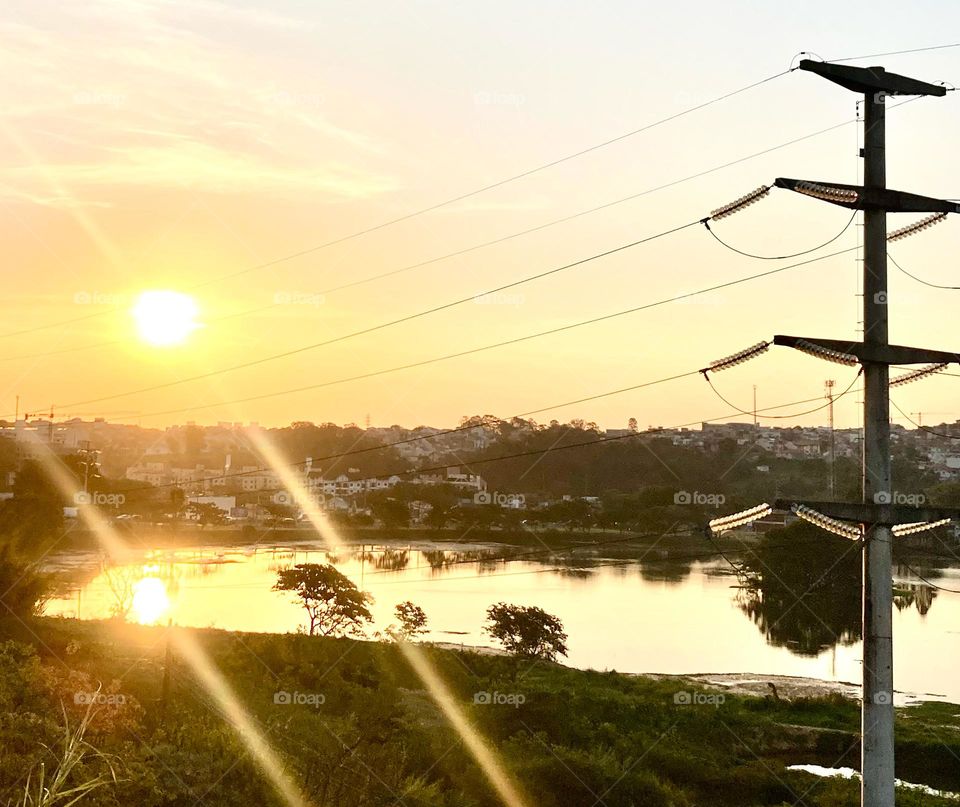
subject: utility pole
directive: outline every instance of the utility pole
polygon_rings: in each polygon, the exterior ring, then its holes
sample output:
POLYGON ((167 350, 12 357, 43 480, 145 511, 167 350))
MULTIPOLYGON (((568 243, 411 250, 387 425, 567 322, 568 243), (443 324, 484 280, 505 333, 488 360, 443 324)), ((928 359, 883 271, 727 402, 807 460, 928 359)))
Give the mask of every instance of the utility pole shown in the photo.
POLYGON ((895 807, 892 623, 892 528, 895 524, 936 520, 958 514, 941 509, 901 507, 894 500, 891 473, 889 402, 889 365, 956 362, 957 354, 888 345, 887 212, 922 212, 936 214, 927 224, 951 212, 960 212, 960 206, 950 202, 889 190, 886 186, 885 98, 889 95, 945 95, 946 88, 888 72, 882 67, 865 68, 803 60, 799 69, 811 72, 864 96, 864 186, 777 179, 777 185, 864 213, 863 343, 778 336, 773 341, 846 363, 861 363, 864 379, 863 505, 859 506, 832 502, 802 504, 834 519, 844 519, 863 524, 863 651, 861 804, 865 807, 895 807))
MULTIPOLYGON (((862 627, 863 641, 861 800, 862 807, 895 807, 892 623, 892 538, 926 530, 960 519, 960 507, 905 506, 891 481, 889 387, 916 381, 960 361, 959 353, 888 344, 887 242, 912 235, 960 211, 960 203, 887 189, 885 166, 885 100, 887 95, 944 96, 947 88, 888 72, 882 67, 865 68, 802 59, 798 67, 864 96, 864 184, 860 186, 831 182, 778 178, 774 185, 864 214, 863 341, 775 335, 772 343, 793 348, 823 359, 849 366, 860 365, 864 380, 862 501, 856 503, 839 501, 803 502, 783 498, 710 521, 709 530, 715 533, 737 528, 769 514, 774 508, 793 511, 798 517, 857 542, 863 553, 862 627), (887 233, 887 212, 932 214, 903 228, 887 233), (890 365, 927 365, 890 379, 890 365)), ((763 342, 715 363, 703 373, 732 367, 767 350, 769 342, 763 342)), ((764 186, 711 215, 728 215, 756 201, 770 189, 764 186)))
POLYGON ((828 412, 830 435, 830 450, 829 491, 832 499, 835 495, 835 440, 834 401, 833 390, 835 386, 835 380, 829 379, 825 381, 825 396, 828 401, 828 412))
POLYGON ((758 427, 757 406, 757 386, 753 384, 753 424, 755 428, 758 427))

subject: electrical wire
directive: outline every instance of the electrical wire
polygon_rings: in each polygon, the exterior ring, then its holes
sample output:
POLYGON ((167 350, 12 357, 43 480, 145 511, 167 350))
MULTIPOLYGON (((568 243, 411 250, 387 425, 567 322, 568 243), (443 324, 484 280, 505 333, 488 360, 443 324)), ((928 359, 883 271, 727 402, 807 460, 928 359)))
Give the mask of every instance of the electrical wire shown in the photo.
MULTIPOLYGON (((375 450, 380 450, 412 442, 425 441, 477 428, 482 424, 473 424, 417 437, 400 440, 362 449, 354 449, 325 456, 311 458, 310 463, 318 463, 330 460, 336 460, 375 450)), ((608 396, 694 375, 701 371, 690 371, 685 373, 559 404, 517 414, 512 418, 518 418, 608 396)), ((251 470, 227 473, 205 478, 204 482, 233 479, 276 469, 266 466, 251 470)), ((710 418, 703 418, 666 428, 676 429, 725 420, 730 417, 730 413, 710 418)), ((614 438, 605 438, 599 442, 607 442, 641 436, 654 436, 663 431, 662 426, 614 438)), ((126 494, 142 491, 154 491, 159 489, 181 487, 180 482, 157 485, 145 485, 138 488, 128 488, 122 491, 126 494)), ((374 479, 448 468, 448 464, 429 469, 409 469, 368 477, 374 479)), ((758 412, 771 411, 822 399, 817 397, 759 408, 758 412)), ((284 464, 282 468, 291 470, 304 467, 307 461, 284 464)), ((257 492, 273 492, 285 490, 285 486, 273 488, 260 488, 257 492)), ((513 459, 512 454, 498 459, 513 459)))
POLYGON ((889 52, 877 53, 827 60, 830 62, 836 63, 888 56, 908 54, 946 49, 960 47, 960 43, 947 44, 889 52))
MULTIPOLYGON (((380 444, 319 457, 311 458, 312 463, 324 462, 328 460, 345 458, 407 444, 431 440, 459 433, 471 431, 486 426, 486 422, 478 424, 474 423, 454 428, 380 444)), ((671 376, 605 392, 590 396, 513 415, 510 419, 524 417, 580 403, 587 402, 661 384, 695 375, 697 371, 690 371, 671 376)), ((272 470, 268 465, 251 470, 229 473, 207 478, 203 481, 224 480, 247 476, 272 470)), ((168 483, 163 485, 144 486, 132 490, 154 490, 165 487, 178 487, 179 483, 168 483)), ((307 465, 306 460, 283 466, 284 468, 295 469, 307 465)))
POLYGON ((903 565, 925 584, 930 587, 937 590, 950 593, 960 594, 960 590, 941 586, 932 582, 918 571, 912 566, 904 561, 897 561, 903 565))
POLYGON ((931 434, 952 440, 960 440, 960 435, 953 435, 937 431, 928 427, 922 425, 915 421, 896 404, 897 403, 890 398, 889 402, 905 419, 917 428, 931 434))
MULTIPOLYGON (((757 416, 765 419, 791 419, 811 414, 829 407, 833 401, 834 402, 842 398, 852 391, 855 384, 862 374, 863 368, 861 367, 848 387, 838 394, 832 397, 832 401, 830 400, 820 406, 801 412, 784 415, 769 415, 757 416)), ((707 372, 701 371, 703 376, 714 393, 721 401, 742 414, 747 415, 754 416, 755 412, 742 409, 731 402, 718 391, 712 381, 707 372)))
POLYGON ((315 252, 374 232, 470 198, 527 177, 617 143, 768 83, 791 72, 786 70, 754 82, 630 131, 494 182, 380 223, 301 251, 288 256, 207 281, 196 287, 229 280, 252 271, 315 252))
MULTIPOLYGON (((519 231, 413 264, 324 289, 314 293, 322 296, 400 274, 530 234, 597 212, 662 191, 743 163, 756 158, 853 124, 856 120, 848 120, 776 145, 651 188, 519 231)), ((277 304, 269 304, 219 317, 216 321, 257 313, 274 308, 277 304)))
MULTIPOLYGON (((846 249, 707 287, 701 289, 550 329, 427 359, 324 382, 232 400, 141 414, 141 418, 175 414, 256 401, 343 384, 411 369, 504 347, 610 320, 766 277, 851 252, 858 247, 852 247, 846 249)), ((125 397, 151 389, 139 390, 59 405, 63 409, 125 397)), ((219 374, 214 371, 195 378, 206 378, 219 374)))
MULTIPOLYGON (((402 317, 331 338, 260 358, 199 374, 145 387, 129 392, 87 400, 83 404, 101 402, 113 398, 145 393, 193 382, 256 366, 335 344, 437 313, 541 279, 563 272, 684 230, 697 225, 699 221, 695 220, 687 223, 592 255, 485 291, 472 294, 402 317)), ((81 405, 79 401, 65 406, 81 405)))
MULTIPOLYGON (((502 243, 589 215, 694 180, 821 135, 834 131, 856 122, 855 120, 848 120, 735 159, 678 179, 535 226, 402 267, 337 285, 312 293, 320 297, 401 274, 502 243)), ((114 312, 115 308, 80 317, 0 335, 1 338, 48 329, 65 325, 114 312)), ((247 316, 276 308, 277 302, 267 304, 212 318, 209 324, 247 316)), ((120 344, 124 340, 113 340, 108 342, 65 348, 57 352, 71 352, 120 344)), ((40 353, 28 358, 39 358, 50 354, 40 353)))
MULTIPOLYGON (((331 288, 317 294, 326 294, 401 273, 528 234, 662 190, 681 184, 795 144, 830 132, 859 121, 849 120, 817 131, 665 184, 515 233, 485 242, 432 259, 331 288)), ((81 316, 10 332, 0 333, 0 339, 39 332, 110 314, 116 309, 106 309, 81 316)), ((325 248, 340 241, 321 245, 298 252, 261 264, 190 287, 187 291, 287 261, 325 248)), ((737 94, 796 70, 792 67, 786 71, 723 96, 647 127, 649 128, 737 94)), ((218 318, 217 321, 255 313, 273 308, 275 304, 271 304, 218 318)), ((890 106, 888 112, 914 100, 918 100, 919 96, 890 106)), ((94 346, 83 346, 69 350, 80 350, 89 349, 94 346)), ((354 238, 362 232, 341 239, 354 238)), ((603 144, 593 147, 600 148, 603 144)))
MULTIPOLYGON (((791 72, 785 70, 695 105, 640 127, 499 180, 396 217, 314 246, 290 253, 281 257, 201 282, 189 287, 190 290, 225 281, 320 251, 426 214, 533 175, 635 136, 768 83, 791 72)), ((1 338, 31 333, 105 315, 108 311, 100 311, 67 320, 0 334, 1 338)))
POLYGON ((702 222, 707 231, 711 234, 716 241, 728 249, 740 255, 750 258, 762 260, 779 260, 795 258, 815 252, 829 245, 837 240, 846 233, 855 220, 858 211, 855 210, 849 220, 839 232, 828 240, 812 248, 802 251, 794 253, 775 256, 765 256, 749 253, 732 246, 720 238, 710 226, 709 219, 704 219, 702 222))
POLYGON ((911 273, 905 269, 892 257, 888 250, 887 256, 891 263, 902 273, 916 281, 926 286, 933 288, 947 290, 960 290, 960 286, 953 286, 936 284, 925 280, 911 273))

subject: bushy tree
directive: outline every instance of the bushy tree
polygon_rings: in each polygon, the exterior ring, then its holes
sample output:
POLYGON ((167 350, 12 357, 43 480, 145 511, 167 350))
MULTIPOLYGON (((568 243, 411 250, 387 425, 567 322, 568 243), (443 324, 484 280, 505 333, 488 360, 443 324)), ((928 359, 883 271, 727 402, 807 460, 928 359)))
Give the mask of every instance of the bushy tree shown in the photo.
POLYGON ((483 630, 502 644, 509 652, 522 657, 555 661, 558 655, 567 656, 566 634, 559 618, 546 612, 539 607, 512 605, 501 602, 487 608, 487 624, 483 630))
POLYGON ((350 579, 330 564, 319 564, 307 563, 279 571, 274 590, 295 592, 308 616, 310 635, 320 634, 324 636, 362 634, 365 623, 372 623, 372 616, 367 606, 373 600, 370 595, 360 591, 350 579))
POLYGON ((400 624, 397 632, 404 640, 409 640, 426 632, 428 619, 423 609, 410 601, 405 601, 395 606, 395 614, 400 624))

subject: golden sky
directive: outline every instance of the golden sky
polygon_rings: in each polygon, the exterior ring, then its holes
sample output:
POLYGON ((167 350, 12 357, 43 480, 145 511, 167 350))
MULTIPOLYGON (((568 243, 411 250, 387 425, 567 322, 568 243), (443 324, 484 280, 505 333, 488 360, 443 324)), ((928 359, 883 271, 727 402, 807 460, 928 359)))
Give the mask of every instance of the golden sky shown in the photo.
MULTIPOLYGON (((559 334, 389 375, 237 404, 229 401, 345 378, 554 328, 774 268, 720 248, 700 227, 411 322, 246 369, 138 394, 126 393, 284 352, 470 296, 690 221, 778 176, 857 182, 855 96, 808 73, 794 72, 741 95, 524 179, 334 246, 261 266, 503 179, 784 70, 801 49, 832 59, 950 42, 960 11, 935 2, 873 5, 875 23, 834 3, 776 4, 593 4, 265 2, 230 3, 213 0, 93 0, 83 3, 12 0, 0 21, 0 67, 9 79, 0 90, 0 224, 6 269, 0 347, 3 415, 57 406, 60 414, 155 424, 241 420, 277 425, 297 420, 449 425, 466 413, 510 415, 698 368, 776 333, 853 338, 858 324, 857 255, 853 252, 749 283, 559 334), (200 325, 179 345, 152 347, 138 336, 131 310, 144 290, 172 290, 193 296, 200 325), (825 134, 534 233, 352 288, 336 287, 490 241, 706 171, 845 121, 850 123, 825 134)), ((888 113, 888 175, 891 186, 937 196, 960 197, 960 169, 953 157, 960 128, 960 93, 922 100, 888 113)), ((767 200, 714 226, 719 235, 745 251, 769 254, 800 251, 836 235, 850 216, 844 210, 776 190, 767 200)), ((609 426, 686 423, 730 411, 697 377, 537 415, 538 419, 582 417, 609 426)), ((749 409, 755 383, 760 407, 819 396, 828 377, 844 389, 852 371, 780 349, 715 379, 723 394, 749 409)), ((921 286, 890 267, 893 341, 960 350, 954 327, 957 294, 921 286)), ((960 285, 957 218, 890 248, 900 265, 931 282, 960 285)), ((940 377, 896 391, 894 401, 930 422, 956 419, 957 378, 940 377)), ((931 81, 960 81, 960 48, 877 59, 889 69, 931 81)), ((836 406, 840 425, 857 425, 857 396, 851 394, 836 406)), ((860 231, 852 228, 826 252, 854 246, 860 231)), ((823 423, 822 411, 795 422, 823 423)))

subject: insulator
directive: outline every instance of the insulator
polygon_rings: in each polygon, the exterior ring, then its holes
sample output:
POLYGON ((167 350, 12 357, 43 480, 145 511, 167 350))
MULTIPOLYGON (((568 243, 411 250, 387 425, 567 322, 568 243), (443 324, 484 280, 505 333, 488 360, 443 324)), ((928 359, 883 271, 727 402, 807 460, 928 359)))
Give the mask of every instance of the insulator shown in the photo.
POLYGON ((738 199, 711 212, 710 218, 714 220, 718 220, 725 217, 734 214, 761 199, 769 194, 771 186, 762 186, 738 199))
POLYGON ((800 518, 825 530, 852 540, 859 540, 862 536, 862 528, 858 525, 830 517, 805 505, 800 504, 792 506, 792 511, 800 518))
POLYGON ((718 534, 750 523, 765 517, 772 512, 772 507, 767 502, 737 513, 711 520, 708 525, 711 532, 718 534))
POLYGON ((735 366, 758 356, 767 351, 770 346, 769 342, 763 341, 722 359, 711 362, 708 368, 702 372, 710 371, 717 372, 735 366))
POLYGON ((887 241, 895 241, 915 234, 929 227, 946 220, 948 213, 938 213, 929 216, 908 226, 895 230, 887 235, 887 241))
POLYGON ((855 355, 844 353, 816 344, 804 339, 798 339, 794 347, 801 351, 825 360, 849 366, 855 365, 859 362, 855 355))
POLYGON ((889 385, 891 387, 899 386, 919 380, 925 377, 945 370, 949 365, 947 362, 942 363, 932 364, 922 368, 909 372, 890 380, 889 385))
POLYGON ((894 536, 898 537, 913 534, 943 526, 951 522, 951 518, 947 518, 930 522, 919 522, 907 523, 893 526, 891 530, 894 536))
POLYGON ((841 203, 852 204, 856 202, 859 195, 856 190, 824 185, 817 183, 802 181, 796 184, 795 190, 803 194, 828 201, 841 203))

